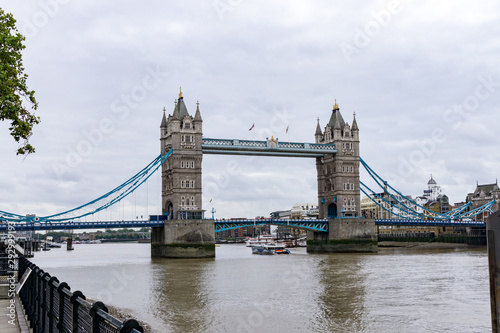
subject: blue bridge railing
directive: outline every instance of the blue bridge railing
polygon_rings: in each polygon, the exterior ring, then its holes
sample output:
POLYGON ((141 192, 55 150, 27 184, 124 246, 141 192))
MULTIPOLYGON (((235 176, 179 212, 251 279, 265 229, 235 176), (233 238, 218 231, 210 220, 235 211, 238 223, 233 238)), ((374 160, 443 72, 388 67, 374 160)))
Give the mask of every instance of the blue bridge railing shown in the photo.
POLYGON ((485 222, 480 221, 468 220, 435 220, 413 219, 376 219, 375 222, 376 225, 384 225, 391 226, 389 225, 412 226, 439 226, 462 227, 485 227, 485 222))

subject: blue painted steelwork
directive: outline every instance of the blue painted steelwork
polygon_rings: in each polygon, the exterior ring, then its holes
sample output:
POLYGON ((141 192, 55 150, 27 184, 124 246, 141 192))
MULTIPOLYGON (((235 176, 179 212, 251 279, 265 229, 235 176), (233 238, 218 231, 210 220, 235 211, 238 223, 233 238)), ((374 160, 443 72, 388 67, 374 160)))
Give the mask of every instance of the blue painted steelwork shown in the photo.
MULTIPOLYGON (((11 222, 11 226, 15 228, 16 231, 41 230, 61 230, 84 229, 104 229, 127 228, 154 227, 164 226, 164 221, 158 221, 142 220, 140 221, 110 221, 88 222, 77 222, 73 221, 59 222, 11 222)), ((8 230, 8 224, 0 224, 0 232, 8 230)))
POLYGON ((202 138, 202 149, 204 154, 216 154, 239 155, 276 156, 297 157, 321 157, 327 154, 335 154, 337 151, 334 144, 299 143, 293 142, 265 141, 249 140, 227 139, 222 139, 202 138))
MULTIPOLYGON (((59 222, 70 221, 94 214, 110 207, 126 197, 146 181, 165 161, 172 153, 172 149, 164 155, 160 155, 157 157, 144 168, 135 175, 114 189, 103 195, 85 204, 69 210, 57 214, 40 217, 37 217, 35 222, 39 221, 52 222, 59 222), (95 208, 91 208, 91 206, 102 200, 110 200, 95 208)), ((11 221, 18 221, 31 222, 32 217, 23 216, 6 212, 0 211, 0 220, 11 221)))
MULTIPOLYGON (((417 217, 447 220, 467 219, 477 215, 491 208, 491 206, 495 203, 495 199, 482 206, 470 211, 462 212, 472 204, 468 203, 449 212, 444 214, 440 214, 425 207, 408 198, 395 189, 377 174, 360 158, 360 162, 375 182, 383 189, 383 191, 398 203, 397 205, 386 200, 369 188, 364 183, 360 182, 360 185, 372 192, 376 196, 392 207, 400 210, 404 213, 417 217), (407 206, 387 190, 388 187, 411 205, 421 208, 426 214, 419 212, 412 208, 407 206)), ((388 209, 375 200, 363 190, 363 188, 359 189, 380 207, 399 217, 408 218, 388 209)))
POLYGON ((245 219, 241 220, 215 220, 215 233, 222 231, 258 225, 265 225, 269 224, 276 225, 284 225, 292 227, 316 231, 321 232, 327 232, 329 223, 327 219, 313 219, 309 220, 299 219, 292 219, 288 220, 284 219, 245 219))
POLYGON ((466 220, 434 220, 412 219, 375 219, 375 224, 381 226, 385 225, 386 226, 392 225, 401 226, 439 226, 462 227, 485 227, 485 222, 480 221, 466 220))

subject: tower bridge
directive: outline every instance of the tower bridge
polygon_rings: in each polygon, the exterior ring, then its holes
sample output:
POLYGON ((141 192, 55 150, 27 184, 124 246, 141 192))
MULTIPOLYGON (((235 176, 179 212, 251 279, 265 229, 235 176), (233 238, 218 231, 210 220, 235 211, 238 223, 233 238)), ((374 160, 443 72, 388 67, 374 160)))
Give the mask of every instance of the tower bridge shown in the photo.
MULTIPOLYGON (((189 114, 181 92, 175 103, 173 112, 167 116, 165 108, 160 126, 160 154, 147 166, 131 178, 111 191, 88 203, 62 213, 36 218, 0 211, 0 219, 16 223, 15 230, 47 230, 140 227, 152 227, 151 255, 155 257, 215 257, 215 232, 260 224, 287 225, 308 230, 308 252, 377 252, 377 237, 375 231, 377 225, 452 226, 482 227, 485 223, 472 221, 471 217, 499 207, 495 199, 473 208, 470 203, 443 214, 435 213, 402 195, 379 176, 360 158, 359 143, 359 128, 354 114, 351 126, 344 120, 336 100, 327 123, 322 130, 318 119, 313 142, 282 142, 272 137, 265 140, 203 138, 203 122, 198 102, 194 116, 189 114), (270 156, 294 158, 316 158, 319 218, 315 220, 256 219, 223 221, 205 218, 202 203, 202 160, 204 154, 270 156), (102 221, 84 222, 79 219, 90 217, 120 201, 140 186, 161 166, 161 214, 144 221, 102 221), (360 190, 381 208, 401 219, 367 219, 361 216, 360 190), (373 180, 384 190, 383 195, 376 193, 359 180, 360 165, 364 167, 373 180), (98 201, 104 202, 100 207, 98 201)), ((0 231, 8 229, 8 224, 0 223, 0 231)))
MULTIPOLYGON (((373 251, 373 242, 376 238, 372 221, 360 223, 359 156, 359 129, 354 115, 352 126, 345 122, 335 101, 329 121, 323 131, 318 120, 315 136, 315 142, 281 142, 273 137, 263 140, 219 139, 203 138, 203 122, 198 101, 194 115, 190 115, 180 92, 172 113, 167 116, 165 108, 160 127, 161 154, 172 153, 162 166, 162 210, 166 218, 164 227, 153 227, 152 236, 152 256, 179 257, 191 256, 198 257, 210 257, 215 255, 214 244, 215 227, 220 228, 220 224, 205 220, 202 205, 202 164, 203 154, 243 155, 315 158, 318 177, 318 206, 320 219, 336 218, 341 211, 344 218, 356 218, 356 223, 360 228, 352 228, 352 222, 346 237, 356 239, 357 244, 367 243, 362 250, 373 251)), ((324 232, 330 229, 323 224, 311 238, 326 243, 320 246, 325 249, 333 239, 333 232, 324 232)))

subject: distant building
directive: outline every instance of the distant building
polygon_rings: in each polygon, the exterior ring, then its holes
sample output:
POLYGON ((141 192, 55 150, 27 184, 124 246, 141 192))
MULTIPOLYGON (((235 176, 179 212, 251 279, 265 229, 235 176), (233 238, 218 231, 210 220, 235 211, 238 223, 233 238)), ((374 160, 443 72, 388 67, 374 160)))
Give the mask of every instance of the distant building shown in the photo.
POLYGON ((475 191, 473 193, 469 193, 466 198, 466 203, 471 202, 471 206, 467 209, 470 211, 480 207, 494 200, 496 201, 491 208, 491 210, 487 210, 473 218, 478 221, 485 221, 490 214, 492 212, 496 211, 500 209, 500 188, 497 181, 493 184, 489 184, 479 185, 477 182, 475 191))
POLYGON ((441 188, 433 178, 431 173, 431 178, 428 182, 428 189, 424 191, 423 197, 427 199, 428 203, 430 201, 437 201, 439 196, 440 194, 441 196, 441 188))
POLYGON ((282 219, 317 219, 319 214, 318 207, 318 203, 295 203, 290 210, 278 211, 272 212, 270 215, 271 218, 282 219))

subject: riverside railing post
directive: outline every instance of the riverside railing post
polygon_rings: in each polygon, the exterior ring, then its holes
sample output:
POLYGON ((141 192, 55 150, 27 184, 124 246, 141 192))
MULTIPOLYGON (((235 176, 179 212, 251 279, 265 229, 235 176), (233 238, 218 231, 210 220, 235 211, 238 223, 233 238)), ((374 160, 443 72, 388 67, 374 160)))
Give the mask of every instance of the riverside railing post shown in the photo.
POLYGON ((40 332, 42 331, 41 327, 41 317, 43 300, 42 295, 44 292, 41 276, 43 275, 43 271, 39 268, 33 264, 31 264, 32 271, 31 276, 33 280, 33 288, 35 291, 35 298, 33 301, 34 309, 33 313, 34 319, 30 321, 31 325, 30 325, 34 333, 40 332))
POLYGON ((71 295, 70 301, 73 305, 73 325, 71 333, 72 332, 77 333, 79 329, 78 330, 79 324, 79 303, 76 298, 80 298, 84 300, 86 299, 82 292, 77 290, 78 291, 73 292, 72 297, 71 295))
POLYGON ((108 311, 107 307, 101 302, 99 301, 93 304, 91 309, 90 310, 90 314, 92 318, 92 332, 95 333, 100 333, 100 324, 101 318, 98 313, 99 308, 100 309, 107 313, 108 311))
POLYGON ((50 276, 49 274, 45 272, 41 277, 39 277, 42 281, 42 290, 41 288, 42 296, 42 304, 40 316, 41 320, 41 327, 40 332, 42 332, 46 329, 47 325, 46 325, 49 306, 47 296, 47 288, 49 288, 48 284, 48 280, 47 280, 50 276))
POLYGON ((54 282, 59 282, 57 278, 55 277, 51 277, 48 283, 50 289, 49 304, 48 310, 49 324, 49 331, 52 331, 54 327, 54 323, 55 311, 57 311, 54 307, 54 294, 56 291, 54 284, 54 282))
POLYGON ((497 211, 488 217, 486 225, 487 233, 488 263, 489 261, 490 291, 491 312, 492 326, 492 332, 495 333, 500 332, 500 325, 499 321, 500 317, 500 246, 500 211, 497 211))
POLYGON ((60 332, 65 332, 66 328, 64 324, 64 319, 66 303, 66 299, 65 294, 63 288, 67 289, 69 292, 70 288, 67 283, 63 282, 58 285, 57 291, 59 294, 59 311, 57 327, 60 332))

